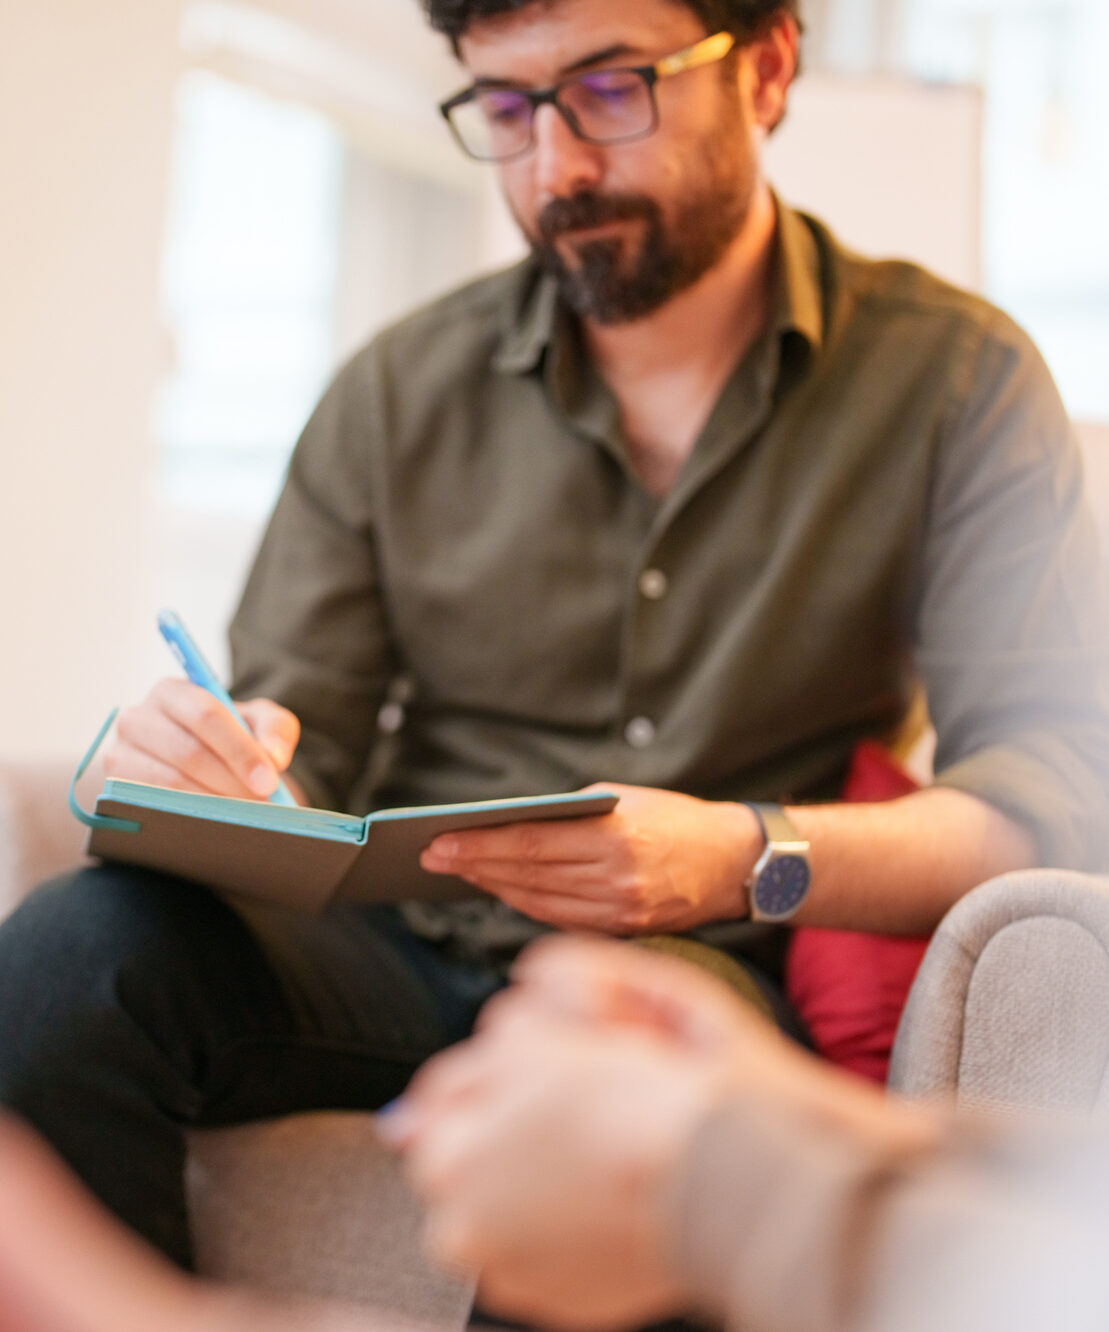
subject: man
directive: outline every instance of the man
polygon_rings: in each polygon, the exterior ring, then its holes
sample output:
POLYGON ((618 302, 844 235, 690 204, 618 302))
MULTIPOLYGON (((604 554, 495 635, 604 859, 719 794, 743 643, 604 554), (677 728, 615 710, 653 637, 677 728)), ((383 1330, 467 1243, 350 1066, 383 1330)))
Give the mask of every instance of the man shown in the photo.
POLYGON ((1104 1327, 1109 1304, 1105 1251, 1109 1233, 1109 1143, 1103 1126, 976 1119, 900 1102, 809 1057, 736 1002, 718 982, 676 961, 603 942, 563 939, 538 942, 516 965, 516 990, 490 1001, 474 1037, 426 1064, 400 1105, 381 1118, 428 1205, 427 1242, 441 1258, 480 1274, 479 1294, 486 1307, 533 1325, 597 1330, 632 1327, 676 1313, 695 1314, 702 1324, 774 1332, 932 1332, 939 1327, 981 1332, 1085 1331, 1104 1327))
POLYGON ((330 808, 450 801, 614 783, 621 803, 607 818, 445 836, 424 852, 425 867, 470 880, 476 899, 450 908, 339 908, 314 921, 255 906, 228 907, 194 885, 107 866, 43 889, 0 933, 0 1095, 39 1127, 110 1206, 184 1265, 191 1257, 181 1186, 182 1127, 323 1106, 377 1106, 396 1096, 425 1057, 465 1034, 522 943, 551 925, 642 937, 686 933, 743 961, 757 994, 786 1018, 773 986, 784 921, 922 933, 975 882, 1036 861, 1089 865, 1101 855, 1100 797, 1109 763, 1099 619, 1085 585, 1097 561, 1076 452, 1051 383, 1029 343, 997 312, 905 265, 871 265, 844 252, 822 227, 777 204, 759 170, 759 145, 782 115, 798 52, 792 6, 751 0, 559 0, 430 3, 431 21, 453 38, 473 84, 444 108, 463 147, 496 162, 505 194, 536 253, 532 261, 458 292, 385 334, 341 372, 305 431, 231 631, 237 683, 252 741, 199 689, 171 680, 122 717, 106 762, 112 774, 233 795, 266 796, 283 770, 302 799, 330 808), (937 786, 882 807, 833 804, 857 741, 903 728, 922 679, 939 739, 937 786))

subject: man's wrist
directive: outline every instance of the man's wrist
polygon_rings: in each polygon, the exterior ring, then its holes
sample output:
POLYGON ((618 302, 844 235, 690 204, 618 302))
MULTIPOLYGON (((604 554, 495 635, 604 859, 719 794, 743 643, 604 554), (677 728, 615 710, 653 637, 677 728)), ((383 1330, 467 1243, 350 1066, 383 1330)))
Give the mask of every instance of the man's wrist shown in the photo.
POLYGON ((727 811, 730 834, 737 852, 730 875, 727 890, 728 911, 720 914, 722 919, 747 919, 750 914, 749 892, 747 885, 755 865, 765 846, 765 837, 758 816, 748 803, 737 802, 722 802, 722 808, 727 811))

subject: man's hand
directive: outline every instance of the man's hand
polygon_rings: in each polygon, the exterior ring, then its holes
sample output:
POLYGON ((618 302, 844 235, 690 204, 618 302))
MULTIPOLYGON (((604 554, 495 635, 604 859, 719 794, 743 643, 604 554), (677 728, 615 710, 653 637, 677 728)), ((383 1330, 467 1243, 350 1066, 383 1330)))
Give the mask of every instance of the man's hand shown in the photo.
POLYGON ((515 970, 517 985, 485 1006, 476 1037, 431 1060, 415 1077, 399 1108, 382 1119, 383 1134, 405 1153, 408 1175, 428 1206, 427 1243, 438 1260, 479 1274, 481 1299, 491 1310, 527 1322, 577 1328, 611 1328, 645 1323, 682 1311, 688 1300, 668 1258, 673 1246, 671 1202, 686 1150, 701 1124, 718 1108, 742 1099, 758 1100, 806 1131, 857 1134, 872 1142, 925 1141, 933 1126, 924 1113, 888 1104, 877 1091, 818 1065, 751 1010, 744 1009, 724 985, 687 964, 626 945, 561 937, 541 941, 526 952, 515 970))
POLYGON ((276 789, 279 775, 287 769, 299 740, 300 722, 290 711, 267 699, 257 699, 236 705, 252 734, 245 732, 222 704, 204 689, 185 680, 168 678, 159 682, 143 702, 120 713, 113 738, 103 755, 104 770, 109 775, 171 788, 243 798, 265 799, 276 789))
POLYGON ((621 799, 613 813, 596 818, 521 824, 447 834, 436 839, 420 858, 425 870, 458 875, 534 919, 563 928, 622 935, 680 931, 711 920, 743 917, 747 911, 745 881, 762 847, 762 835, 753 812, 741 804, 705 801, 658 789, 605 784, 588 790, 613 790, 621 799))

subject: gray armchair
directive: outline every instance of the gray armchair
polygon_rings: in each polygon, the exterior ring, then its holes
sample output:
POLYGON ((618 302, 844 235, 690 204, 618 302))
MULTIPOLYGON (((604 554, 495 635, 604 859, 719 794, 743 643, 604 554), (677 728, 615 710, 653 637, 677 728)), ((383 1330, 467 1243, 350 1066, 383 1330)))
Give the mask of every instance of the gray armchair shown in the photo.
MULTIPOLYGON (((1094 1107, 1104 1099, 1109 1045, 1109 881, 1057 870, 1001 876, 965 898, 942 923, 921 967, 899 1030, 890 1077, 891 1086, 908 1096, 955 1098, 964 1105, 989 1108, 1094 1107)), ((419 1208, 403 1183, 393 1160, 378 1147, 367 1115, 323 1113, 191 1134, 187 1184, 200 1268, 211 1275, 260 1285, 270 1290, 353 1300, 445 1327, 461 1327, 470 1309, 471 1289, 426 1268, 418 1253, 419 1208)), ((35 883, 80 861, 85 832, 65 810, 66 769, 0 763, 0 914, 12 908, 35 883)))
POLYGON ((1109 1093, 1109 879, 1070 871, 1040 870, 1002 875, 976 889, 948 913, 932 940, 915 981, 900 1024, 889 1077, 891 1087, 913 1098, 954 1097, 961 1106, 999 1111, 1015 1108, 1087 1111, 1103 1106, 1109 1093))

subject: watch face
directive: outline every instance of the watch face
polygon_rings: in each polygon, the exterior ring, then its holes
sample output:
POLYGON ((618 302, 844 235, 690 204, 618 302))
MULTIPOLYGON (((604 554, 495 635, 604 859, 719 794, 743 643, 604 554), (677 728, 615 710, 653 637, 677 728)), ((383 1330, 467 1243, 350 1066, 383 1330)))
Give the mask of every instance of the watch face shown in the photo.
POLYGON ((774 858, 759 874, 755 887, 755 901, 760 915, 770 917, 787 917, 799 906, 807 891, 811 875, 810 867, 803 857, 786 853, 774 858))

